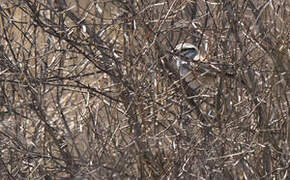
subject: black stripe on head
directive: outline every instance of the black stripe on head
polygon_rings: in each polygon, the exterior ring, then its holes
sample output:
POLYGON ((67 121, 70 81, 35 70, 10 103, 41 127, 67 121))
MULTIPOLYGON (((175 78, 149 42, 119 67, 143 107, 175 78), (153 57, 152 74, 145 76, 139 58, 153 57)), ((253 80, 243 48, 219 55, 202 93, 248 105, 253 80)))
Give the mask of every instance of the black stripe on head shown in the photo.
POLYGON ((181 55, 191 59, 194 59, 197 55, 198 57, 199 51, 198 53, 197 49, 193 48, 183 48, 185 49, 181 49, 180 53, 181 55))

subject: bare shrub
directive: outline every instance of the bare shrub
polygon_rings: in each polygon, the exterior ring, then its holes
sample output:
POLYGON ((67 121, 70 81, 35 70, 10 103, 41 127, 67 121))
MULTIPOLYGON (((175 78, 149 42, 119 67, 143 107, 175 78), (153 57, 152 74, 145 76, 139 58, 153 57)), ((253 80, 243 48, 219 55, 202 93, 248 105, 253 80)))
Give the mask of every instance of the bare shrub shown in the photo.
POLYGON ((4 179, 216 179, 289 179, 289 157, 290 127, 289 123, 290 107, 289 14, 289 2, 285 0, 273 1, 259 1, 255 0, 210 2, 200 0, 192 1, 174 0, 170 1, 146 0, 83 1, 55 0, 25 0, 21 1, 1 1, 0 18, 0 143, 0 173, 4 179), (195 44, 200 50, 205 62, 195 62, 199 66, 211 67, 216 66, 221 68, 209 82, 205 79, 201 79, 201 84, 211 84, 192 90, 178 72, 174 58, 176 56, 175 45, 185 42, 195 44))

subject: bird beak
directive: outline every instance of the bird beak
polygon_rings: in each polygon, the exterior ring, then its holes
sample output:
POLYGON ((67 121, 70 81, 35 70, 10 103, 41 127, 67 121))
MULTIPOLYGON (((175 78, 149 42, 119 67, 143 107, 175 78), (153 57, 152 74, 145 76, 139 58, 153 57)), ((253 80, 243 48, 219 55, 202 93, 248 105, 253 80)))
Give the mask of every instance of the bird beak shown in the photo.
POLYGON ((198 61, 203 61, 205 58, 201 55, 200 54, 196 56, 193 58, 193 60, 198 61))

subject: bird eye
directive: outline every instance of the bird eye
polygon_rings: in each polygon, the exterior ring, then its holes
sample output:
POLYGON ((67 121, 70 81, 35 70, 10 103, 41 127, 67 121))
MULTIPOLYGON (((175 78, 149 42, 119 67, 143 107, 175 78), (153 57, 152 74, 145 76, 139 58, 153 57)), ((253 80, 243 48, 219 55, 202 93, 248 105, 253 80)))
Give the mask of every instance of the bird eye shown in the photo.
POLYGON ((192 48, 188 49, 182 49, 180 53, 181 55, 191 59, 193 59, 198 55, 198 51, 196 49, 192 48))

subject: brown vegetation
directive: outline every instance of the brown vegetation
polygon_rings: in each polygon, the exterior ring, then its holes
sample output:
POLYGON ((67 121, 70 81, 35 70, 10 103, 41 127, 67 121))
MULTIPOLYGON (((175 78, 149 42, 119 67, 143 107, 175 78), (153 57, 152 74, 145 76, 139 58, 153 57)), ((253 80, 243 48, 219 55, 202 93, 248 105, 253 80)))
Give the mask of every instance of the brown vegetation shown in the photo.
POLYGON ((290 145, 290 105, 289 16, 290 7, 288 0, 269 1, 247 0, 236 1, 226 0, 222 1, 148 0, 79 1, 75 0, 36 0, 2 1, 0 3, 0 171, 2 179, 193 179, 289 179, 290 145), (196 45, 208 62, 232 63, 234 74, 230 79, 220 73, 210 88, 204 87, 195 92, 189 88, 171 68, 174 47, 180 42, 188 42, 196 45))

